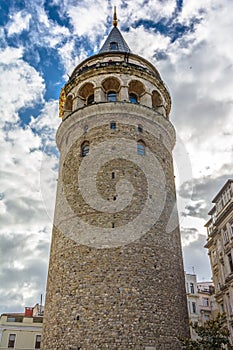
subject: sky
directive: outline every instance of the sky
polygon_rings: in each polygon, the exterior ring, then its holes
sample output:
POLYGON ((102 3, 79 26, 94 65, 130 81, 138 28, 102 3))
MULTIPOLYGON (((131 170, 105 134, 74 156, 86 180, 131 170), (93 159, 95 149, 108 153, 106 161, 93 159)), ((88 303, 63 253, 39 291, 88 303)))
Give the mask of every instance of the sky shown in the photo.
POLYGON ((198 281, 211 280, 211 272, 207 251, 204 247, 207 235, 204 225, 207 221, 212 199, 228 179, 233 177, 232 155, 233 151, 233 98, 232 89, 233 67, 232 51, 233 23, 233 0, 144 0, 117 0, 113 1, 97 0, 46 0, 0 0, 0 129, 1 137, 0 150, 1 166, 0 185, 0 312, 20 312, 27 306, 32 306, 39 302, 41 293, 44 299, 49 256, 59 154, 55 142, 55 133, 61 121, 58 117, 58 102, 60 91, 75 67, 85 58, 98 52, 112 26, 113 5, 117 7, 120 30, 132 51, 153 63, 160 73, 172 97, 171 120, 177 131, 177 145, 174 151, 174 159, 185 272, 197 274, 198 281))

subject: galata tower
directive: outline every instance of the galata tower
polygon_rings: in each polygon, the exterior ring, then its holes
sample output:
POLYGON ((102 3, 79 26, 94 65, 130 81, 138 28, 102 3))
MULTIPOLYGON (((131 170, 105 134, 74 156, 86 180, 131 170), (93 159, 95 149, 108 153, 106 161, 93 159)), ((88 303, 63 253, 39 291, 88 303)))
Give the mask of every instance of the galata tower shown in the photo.
POLYGON ((59 174, 47 285, 42 345, 43 350, 95 350, 129 350, 181 349, 178 338, 188 336, 189 332, 182 256, 178 218, 176 208, 176 195, 174 179, 172 152, 175 142, 175 130, 169 119, 171 103, 170 95, 157 69, 144 58, 132 53, 117 26, 117 17, 114 11, 113 27, 99 53, 86 59, 76 67, 61 92, 60 99, 60 115, 62 119, 57 132, 56 142, 60 153, 59 174))

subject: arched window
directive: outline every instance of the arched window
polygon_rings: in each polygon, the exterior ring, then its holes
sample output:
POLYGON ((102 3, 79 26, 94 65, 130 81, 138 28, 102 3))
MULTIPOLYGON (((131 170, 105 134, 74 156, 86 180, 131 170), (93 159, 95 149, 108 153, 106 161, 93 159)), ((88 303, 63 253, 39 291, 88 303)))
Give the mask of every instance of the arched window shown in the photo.
POLYGON ((137 127, 137 131, 140 133, 144 132, 143 131, 143 129, 142 125, 139 124, 137 127))
POLYGON ((117 93, 114 91, 109 91, 107 94, 107 101, 112 102, 118 101, 117 100, 117 93))
POLYGON ((94 101, 94 94, 92 94, 88 96, 87 101, 87 105, 89 105, 93 103, 94 101))
POLYGON ((137 154, 140 155, 145 155, 145 145, 143 141, 138 141, 137 144, 137 154))
POLYGON ((134 103, 140 103, 140 99, 143 95, 145 92, 145 87, 141 81, 137 80, 133 80, 131 81, 130 81, 128 89, 129 97, 129 102, 134 103))
POLYGON ((80 97, 84 104, 89 105, 93 102, 94 102, 94 85, 92 83, 88 82, 83 85, 82 86, 78 91, 78 97, 80 97))
POLYGON ((132 103, 137 104, 138 102, 138 98, 136 94, 132 93, 130 93, 129 96, 129 102, 132 103))
POLYGON ((118 51, 118 43, 116 42, 110 42, 110 50, 117 51, 118 51))
POLYGON ((117 78, 111 76, 107 78, 102 82, 102 86, 104 91, 106 95, 106 100, 110 102, 116 102, 117 100, 117 93, 118 93, 120 89, 121 83, 117 78))
POLYGON ((158 91, 153 91, 152 94, 152 104, 153 108, 157 108, 161 106, 163 104, 161 95, 160 95, 158 91))
POLYGON ((88 155, 89 153, 89 142, 85 141, 81 146, 81 156, 84 157, 88 155))

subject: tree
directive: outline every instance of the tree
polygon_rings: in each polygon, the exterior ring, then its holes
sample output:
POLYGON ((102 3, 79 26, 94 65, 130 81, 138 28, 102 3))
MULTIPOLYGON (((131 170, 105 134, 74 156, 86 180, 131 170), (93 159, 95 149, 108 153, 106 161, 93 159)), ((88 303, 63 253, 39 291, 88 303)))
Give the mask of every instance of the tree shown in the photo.
POLYGON ((212 350, 229 349, 227 350, 233 349, 229 341, 229 331, 226 325, 226 318, 225 314, 218 314, 215 320, 207 320, 203 326, 191 322, 191 327, 194 329, 198 336, 198 340, 193 340, 189 338, 184 338, 180 339, 183 346, 183 349, 188 350, 212 350))

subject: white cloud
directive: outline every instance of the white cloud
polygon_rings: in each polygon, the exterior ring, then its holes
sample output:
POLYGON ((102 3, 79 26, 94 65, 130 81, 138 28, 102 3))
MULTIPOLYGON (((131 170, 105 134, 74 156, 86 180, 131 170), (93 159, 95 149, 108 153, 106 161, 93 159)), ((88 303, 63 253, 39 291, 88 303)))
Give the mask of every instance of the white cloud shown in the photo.
POLYGON ((18 113, 21 108, 25 108, 33 106, 36 103, 43 102, 43 95, 45 87, 44 80, 36 70, 22 59, 23 53, 23 49, 21 48, 6 47, 0 51, 0 71, 1 77, 0 81, 1 101, 0 111, 1 113, 1 122, 16 122, 19 118, 18 113))
POLYGON ((102 35, 105 31, 105 27, 106 23, 105 23, 108 13, 107 6, 103 6, 103 1, 98 0, 94 2, 94 3, 90 1, 86 1, 79 5, 80 6, 75 6, 69 5, 66 10, 69 17, 70 17, 72 24, 74 28, 74 34, 81 36, 88 35, 88 37, 93 43, 95 40, 97 35, 102 35))
POLYGON ((158 33, 154 33, 151 29, 151 31, 147 30, 142 26, 141 26, 134 29, 130 29, 130 31, 124 35, 125 38, 130 47, 131 51, 149 60, 149 61, 153 61, 154 59, 153 57, 155 53, 156 49, 165 50, 166 50, 170 42, 170 39, 158 33))
POLYGON ((19 12, 12 14, 11 17, 10 21, 8 23, 7 27, 6 27, 8 35, 10 36, 14 34, 19 34, 24 30, 29 30, 29 26, 31 18, 31 14, 27 13, 24 11, 19 11, 19 12))

